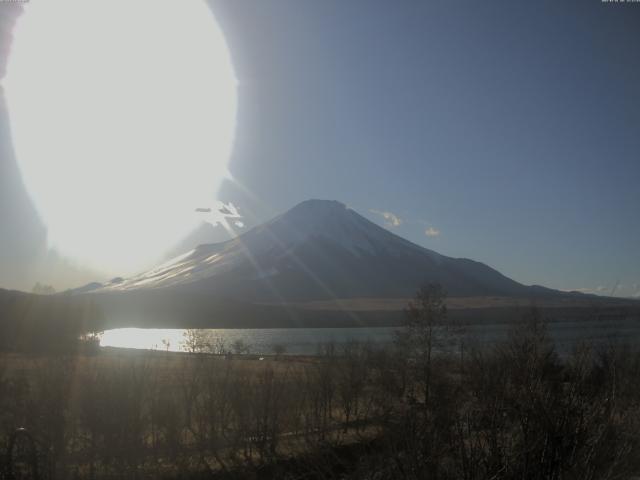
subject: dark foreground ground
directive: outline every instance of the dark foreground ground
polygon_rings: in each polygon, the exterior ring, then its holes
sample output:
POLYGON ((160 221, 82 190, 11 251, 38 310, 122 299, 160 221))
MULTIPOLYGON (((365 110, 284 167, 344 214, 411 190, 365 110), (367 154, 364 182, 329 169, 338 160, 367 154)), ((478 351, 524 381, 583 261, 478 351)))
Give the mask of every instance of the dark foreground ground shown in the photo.
MULTIPOLYGON (((0 355, 0 450, 7 451, 9 434, 18 427, 26 427, 36 440, 41 478, 69 479, 161 478, 350 479, 599 479, 632 478, 640 473, 640 355, 615 346, 581 347, 560 360, 539 316, 533 314, 515 326, 507 341, 475 352, 461 346, 457 353, 445 357, 434 354, 438 339, 429 337, 429 329, 420 329, 384 351, 366 345, 324 346, 317 357, 254 357, 103 350, 93 355, 7 353, 0 355)), ((7 458, 25 472, 30 468, 29 450, 15 447, 7 458)))

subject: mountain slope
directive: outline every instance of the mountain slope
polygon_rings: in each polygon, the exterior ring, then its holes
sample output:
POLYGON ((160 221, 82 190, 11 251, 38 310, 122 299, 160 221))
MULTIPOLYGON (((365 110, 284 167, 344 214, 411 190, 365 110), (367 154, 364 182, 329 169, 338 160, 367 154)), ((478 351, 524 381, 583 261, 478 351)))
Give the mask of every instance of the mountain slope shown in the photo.
POLYGON ((451 296, 537 296, 554 294, 551 290, 519 284, 486 265, 472 260, 447 257, 412 243, 371 222, 337 201, 309 200, 296 206, 284 214, 227 242, 199 246, 192 251, 138 276, 98 289, 99 293, 165 289, 193 294, 198 293, 223 298, 231 298, 254 302, 282 303, 357 297, 411 297, 419 286, 427 282, 441 282, 451 296))

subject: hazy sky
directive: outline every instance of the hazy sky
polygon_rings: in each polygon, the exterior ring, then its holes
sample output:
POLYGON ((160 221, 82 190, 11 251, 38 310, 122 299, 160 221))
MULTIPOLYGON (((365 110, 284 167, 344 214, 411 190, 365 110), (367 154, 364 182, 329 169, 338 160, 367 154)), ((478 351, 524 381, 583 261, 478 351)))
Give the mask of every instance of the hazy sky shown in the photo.
MULTIPOLYGON (((593 0, 567 1, 454 1, 251 1, 214 0, 210 3, 228 42, 239 83, 238 125, 230 169, 238 183, 227 182, 219 197, 238 206, 250 226, 309 198, 338 199, 400 235, 443 254, 483 261, 520 282, 564 289, 588 289, 608 293, 619 280, 618 294, 640 294, 640 36, 640 3, 611 4, 593 0)), ((11 149, 7 118, 3 107, 0 120, 0 286, 21 286, 33 279, 23 272, 27 260, 42 251, 44 233, 21 186, 11 149)), ((7 31, 9 4, 1 4, 2 32, 7 31)))

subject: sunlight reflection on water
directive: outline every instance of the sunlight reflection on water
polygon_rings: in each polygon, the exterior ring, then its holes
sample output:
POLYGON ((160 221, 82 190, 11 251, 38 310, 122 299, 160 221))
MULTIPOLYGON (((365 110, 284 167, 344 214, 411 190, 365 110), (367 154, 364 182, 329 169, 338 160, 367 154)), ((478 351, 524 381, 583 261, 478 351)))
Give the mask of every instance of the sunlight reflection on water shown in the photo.
MULTIPOLYGON (((251 354, 271 354, 277 344, 284 346, 288 354, 312 355, 318 352, 318 345, 334 342, 338 345, 351 341, 366 342, 381 346, 392 342, 397 327, 377 327, 373 328, 300 328, 246 329, 213 329, 207 330, 212 339, 220 339, 228 347, 239 340, 249 347, 251 354)), ((633 319, 620 319, 607 321, 558 322, 549 324, 549 330, 560 353, 568 353, 580 342, 640 344, 640 322, 633 319)), ((185 351, 184 329, 155 329, 123 328, 105 331, 101 338, 101 346, 141 349, 185 351)), ((466 345, 475 344, 488 345, 506 339, 512 326, 507 324, 486 324, 468 326, 464 335, 466 345)))
MULTIPOLYGON (((289 354, 315 354, 319 344, 334 342, 338 344, 353 340, 361 342, 369 342, 377 344, 384 344, 392 341, 395 328, 386 327, 376 328, 318 328, 244 329, 207 329, 213 339, 221 339, 227 347, 239 340, 250 347, 250 353, 261 354, 268 354, 273 352, 274 346, 283 345, 289 354)), ((99 345, 113 347, 178 351, 185 351, 184 338, 185 329, 154 329, 125 328, 104 331, 99 345)))

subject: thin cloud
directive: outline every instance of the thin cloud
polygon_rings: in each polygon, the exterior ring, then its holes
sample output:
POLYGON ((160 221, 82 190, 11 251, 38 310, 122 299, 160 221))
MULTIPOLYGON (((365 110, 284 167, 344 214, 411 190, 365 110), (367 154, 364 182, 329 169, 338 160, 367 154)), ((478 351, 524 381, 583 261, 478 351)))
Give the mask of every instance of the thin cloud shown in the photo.
POLYGON ((397 227, 401 225, 403 221, 399 216, 391 212, 387 211, 380 211, 371 209, 370 212, 381 216, 385 219, 385 224, 389 227, 397 227))
POLYGON ((612 295, 616 297, 633 298, 640 298, 640 285, 636 284, 619 284, 615 287, 604 285, 600 285, 595 287, 581 288, 575 288, 564 291, 573 291, 588 294, 603 295, 607 296, 612 295))
POLYGON ((435 237, 440 235, 441 233, 442 232, 438 229, 433 227, 430 227, 425 230, 425 235, 429 237, 435 237))
POLYGON ((574 288, 563 290, 561 291, 572 292, 577 292, 585 294, 597 294, 602 292, 601 287, 592 288, 590 287, 588 288, 574 288))
POLYGON ((560 291, 571 292, 590 293, 591 293, 592 290, 587 288, 570 288, 568 289, 563 289, 560 291))

